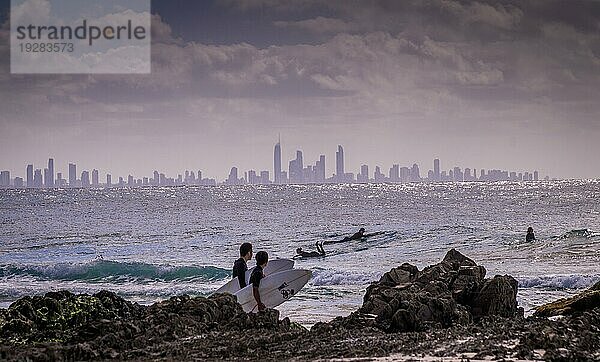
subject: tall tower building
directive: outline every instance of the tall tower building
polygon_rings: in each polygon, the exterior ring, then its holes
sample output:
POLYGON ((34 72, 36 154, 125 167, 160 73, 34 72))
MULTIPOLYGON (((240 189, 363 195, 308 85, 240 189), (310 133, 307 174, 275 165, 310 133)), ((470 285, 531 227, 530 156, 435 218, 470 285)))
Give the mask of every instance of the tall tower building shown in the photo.
POLYGON ((410 173, 410 181, 413 182, 417 182, 421 181, 420 171, 418 166, 415 162, 412 166, 410 173))
POLYGON ((274 150, 274 183, 277 184, 281 184, 281 170, 282 172, 281 165, 281 151, 280 140, 277 141, 279 142, 275 145, 274 150))
POLYGON ((228 178, 226 182, 229 185, 235 185, 239 184, 238 172, 238 168, 236 167, 232 167, 229 174, 228 178))
POLYGON ((303 158, 302 151, 297 150, 296 159, 289 162, 289 183, 302 184, 304 181, 304 173, 303 158))
POLYGON ((33 183, 33 187, 38 188, 44 187, 43 186, 42 172, 41 169, 36 169, 34 173, 33 183))
POLYGON ((97 187, 99 184, 99 173, 97 169, 93 169, 92 172, 92 186, 97 187))
POLYGON ((34 186, 34 175, 33 164, 29 164, 26 169, 26 185, 29 189, 30 188, 34 186))
POLYGON ((90 185, 90 181, 89 172, 87 171, 83 171, 81 175, 81 186, 84 187, 89 187, 90 185))
POLYGON ((49 158, 48 163, 48 177, 47 177, 45 186, 49 188, 53 188, 55 185, 54 160, 53 158, 49 158))
POLYGON ((106 177, 106 187, 108 188, 112 187, 112 178, 111 174, 107 174, 106 177))
POLYGON ((316 163, 315 168, 315 181, 319 183, 324 183, 325 181, 325 155, 320 155, 319 159, 316 163))
POLYGON ((434 168, 433 172, 434 180, 436 181, 440 181, 440 160, 436 158, 435 160, 434 158, 434 168))
POLYGON ((345 180, 344 161, 344 153, 342 145, 338 145, 338 150, 336 153, 336 178, 338 182, 342 182, 345 180))
POLYGON ((71 187, 75 187, 76 185, 77 178, 76 169, 76 164, 71 163, 70 162, 68 166, 69 174, 69 186, 71 187))
POLYGON ((48 168, 44 168, 43 174, 44 186, 45 187, 50 187, 48 186, 49 182, 49 172, 48 168))

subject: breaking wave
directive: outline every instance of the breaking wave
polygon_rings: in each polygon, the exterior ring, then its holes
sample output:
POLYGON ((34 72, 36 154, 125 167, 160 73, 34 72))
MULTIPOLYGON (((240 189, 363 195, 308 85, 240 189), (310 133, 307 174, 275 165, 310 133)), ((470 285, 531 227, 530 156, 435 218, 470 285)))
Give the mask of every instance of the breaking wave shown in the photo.
POLYGON ((31 276, 47 280, 78 281, 113 280, 126 279, 127 281, 136 280, 173 281, 188 281, 192 280, 205 281, 212 281, 227 278, 230 274, 229 270, 212 266, 180 266, 158 265, 130 262, 122 262, 98 260, 79 264, 63 263, 48 265, 17 266, 9 265, 0 266, 0 277, 8 278, 22 276, 31 276))
POLYGON ((600 280, 600 275, 581 275, 576 274, 572 275, 560 275, 548 276, 526 277, 518 279, 519 287, 524 288, 541 288, 564 289, 583 289, 589 287, 600 280))

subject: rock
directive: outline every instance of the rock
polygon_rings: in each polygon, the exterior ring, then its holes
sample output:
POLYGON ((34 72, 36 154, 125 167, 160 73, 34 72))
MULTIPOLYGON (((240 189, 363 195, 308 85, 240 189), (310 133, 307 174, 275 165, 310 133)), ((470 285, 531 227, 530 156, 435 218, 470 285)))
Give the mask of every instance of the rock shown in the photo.
POLYGON ((518 285, 515 279, 509 276, 499 276, 485 280, 486 269, 452 248, 440 263, 426 267, 421 271, 415 266, 406 263, 385 273, 378 282, 371 284, 367 289, 359 313, 376 315, 376 326, 385 332, 400 332, 425 330, 434 327, 446 328, 458 324, 467 324, 473 320, 488 316, 498 316, 512 318, 518 315, 516 296, 518 285))
POLYGON ((535 308, 535 316, 547 317, 559 315, 567 315, 587 311, 596 308, 600 308, 600 289, 597 289, 599 283, 571 298, 564 298, 535 308))
POLYGON ((599 281, 594 284, 594 285, 589 288, 589 290, 594 291, 600 291, 600 279, 599 281))
POLYGON ((518 282, 512 277, 508 275, 500 276, 498 275, 493 278, 485 280, 479 290, 474 293, 474 298, 469 304, 472 309, 473 318, 479 318, 483 316, 494 315, 509 318, 515 317, 517 313, 517 303, 516 298, 518 286, 518 282))
POLYGON ((477 264, 471 259, 465 256, 453 248, 453 249, 449 250, 442 261, 443 262, 451 264, 456 264, 460 266, 465 266, 469 267, 473 266, 477 266, 477 264))

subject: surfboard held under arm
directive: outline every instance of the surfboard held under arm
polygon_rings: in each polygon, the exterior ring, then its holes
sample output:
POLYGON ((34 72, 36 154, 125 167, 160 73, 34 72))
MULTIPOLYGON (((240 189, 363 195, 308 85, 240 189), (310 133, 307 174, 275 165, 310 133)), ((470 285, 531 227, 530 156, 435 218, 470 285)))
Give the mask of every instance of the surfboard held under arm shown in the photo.
MULTIPOLYGON (((266 276, 282 271, 292 269, 294 265, 294 261, 289 259, 274 259, 269 262, 264 270, 265 277, 266 276)), ((234 294, 240 290, 238 278, 233 278, 228 282, 213 293, 225 293, 234 294)), ((246 273, 246 284, 248 284, 250 276, 252 272, 255 267, 251 267, 246 273)))
MULTIPOLYGON (((260 283, 259 292, 262 303, 268 308, 273 308, 292 298, 310 279, 312 275, 311 271, 302 269, 292 269, 265 276, 260 283)), ((234 294, 241 305, 245 312, 258 312, 257 304, 253 294, 253 286, 249 285, 234 294)))

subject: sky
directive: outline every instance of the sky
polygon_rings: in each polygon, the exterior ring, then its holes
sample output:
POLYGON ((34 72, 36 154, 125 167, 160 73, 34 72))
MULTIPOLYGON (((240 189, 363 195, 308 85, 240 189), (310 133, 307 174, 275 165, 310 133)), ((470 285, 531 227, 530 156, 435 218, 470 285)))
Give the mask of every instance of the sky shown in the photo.
POLYGON ((50 157, 54 157, 57 171, 66 173, 68 162, 77 163, 79 170, 95 168, 117 176, 150 176, 155 169, 174 177, 186 170, 202 170, 205 176, 224 179, 233 165, 244 170, 273 170, 273 146, 281 136, 284 168, 298 149, 303 150, 305 164, 314 164, 320 154, 326 155, 327 175, 334 173, 337 144, 344 145, 347 172, 358 172, 361 164, 369 164, 371 173, 378 164, 385 173, 394 164, 409 166, 417 162, 425 175, 437 156, 443 169, 462 167, 524 171, 539 170, 541 175, 560 178, 600 178, 600 1, 554 0, 524 1, 387 0, 357 1, 316 1, 234 0, 212 1, 157 0, 152 2, 152 72, 146 75, 10 75, 8 0, 0 1, 0 119, 0 170, 11 170, 11 176, 23 176, 29 162, 42 169, 50 157))

